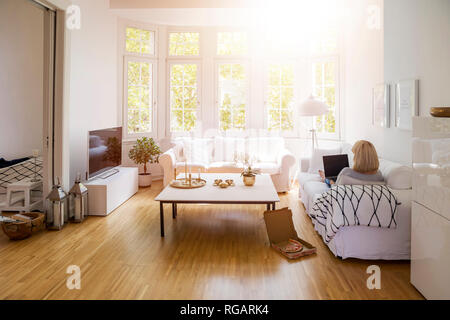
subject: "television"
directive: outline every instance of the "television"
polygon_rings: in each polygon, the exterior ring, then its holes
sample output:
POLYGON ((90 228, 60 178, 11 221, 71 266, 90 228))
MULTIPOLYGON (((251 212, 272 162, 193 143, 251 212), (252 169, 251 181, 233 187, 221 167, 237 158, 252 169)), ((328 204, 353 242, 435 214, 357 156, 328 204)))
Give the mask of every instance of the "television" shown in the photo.
POLYGON ((88 179, 99 175, 116 167, 121 165, 122 153, 122 127, 116 127, 101 130, 89 131, 88 174, 88 179))

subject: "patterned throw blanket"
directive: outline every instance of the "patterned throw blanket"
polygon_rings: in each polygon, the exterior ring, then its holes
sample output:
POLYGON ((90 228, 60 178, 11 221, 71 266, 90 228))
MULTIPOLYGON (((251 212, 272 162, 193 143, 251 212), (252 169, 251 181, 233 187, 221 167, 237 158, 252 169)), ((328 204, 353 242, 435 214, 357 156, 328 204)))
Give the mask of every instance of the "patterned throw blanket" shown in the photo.
POLYGON ((324 241, 329 244, 341 226, 364 226, 388 228, 396 228, 397 226, 395 219, 396 212, 399 204, 394 195, 387 186, 381 185, 335 185, 328 191, 324 193, 315 200, 312 208, 313 212, 310 215, 314 222, 321 225, 325 230, 324 241))

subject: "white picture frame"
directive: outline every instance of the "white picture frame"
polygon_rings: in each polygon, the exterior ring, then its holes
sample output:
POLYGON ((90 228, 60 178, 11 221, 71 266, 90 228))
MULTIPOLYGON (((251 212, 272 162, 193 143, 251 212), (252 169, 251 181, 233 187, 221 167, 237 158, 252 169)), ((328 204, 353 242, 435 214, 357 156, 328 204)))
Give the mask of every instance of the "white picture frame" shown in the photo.
POLYGON ((373 88, 372 103, 372 123, 374 126, 381 127, 390 128, 390 85, 382 83, 384 84, 378 84, 373 88))
POLYGON ((396 96, 395 103, 396 101, 395 114, 395 126, 402 130, 412 130, 412 118, 419 115, 418 85, 418 80, 406 80, 400 81, 396 84, 396 96))

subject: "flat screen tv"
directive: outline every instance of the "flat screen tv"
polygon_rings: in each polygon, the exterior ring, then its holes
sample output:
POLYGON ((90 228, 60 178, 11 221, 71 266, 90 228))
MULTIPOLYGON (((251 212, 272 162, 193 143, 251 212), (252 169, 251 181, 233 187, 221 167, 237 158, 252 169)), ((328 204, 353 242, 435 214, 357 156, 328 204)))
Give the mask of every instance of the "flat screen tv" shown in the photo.
POLYGON ((89 178, 97 176, 102 173, 121 165, 122 151, 122 127, 117 127, 100 130, 89 131, 89 161, 88 166, 89 178))

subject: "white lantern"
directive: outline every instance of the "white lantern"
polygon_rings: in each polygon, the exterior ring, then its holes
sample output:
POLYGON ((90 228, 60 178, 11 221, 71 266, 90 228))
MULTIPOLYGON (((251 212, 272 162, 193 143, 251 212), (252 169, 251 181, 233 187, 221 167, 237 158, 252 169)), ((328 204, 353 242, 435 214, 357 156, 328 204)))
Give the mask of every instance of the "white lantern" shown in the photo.
POLYGON ((58 183, 53 186, 52 190, 47 197, 48 206, 47 225, 49 229, 60 230, 68 220, 67 205, 67 195, 60 185, 58 179, 58 183))
POLYGON ((74 185, 69 192, 69 211, 70 209, 69 215, 73 222, 82 222, 88 214, 88 189, 82 184, 79 175, 76 180, 74 185))

